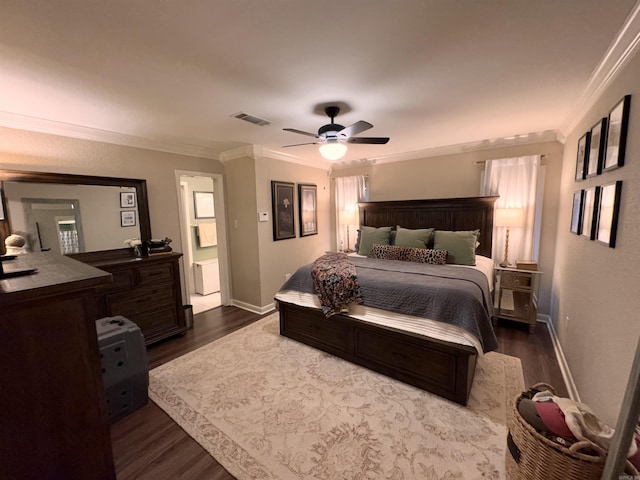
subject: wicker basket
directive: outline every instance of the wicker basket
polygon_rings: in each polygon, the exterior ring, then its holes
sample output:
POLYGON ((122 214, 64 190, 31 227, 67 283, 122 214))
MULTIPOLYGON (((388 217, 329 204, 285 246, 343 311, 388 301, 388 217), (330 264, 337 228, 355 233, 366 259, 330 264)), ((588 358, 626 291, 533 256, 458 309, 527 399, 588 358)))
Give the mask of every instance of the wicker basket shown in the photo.
MULTIPOLYGON (((536 431, 518 412, 518 405, 523 396, 519 394, 509 412, 508 427, 507 449, 505 457, 507 480, 547 480, 552 479, 575 480, 600 480, 603 471, 607 453, 591 442, 583 441, 576 442, 568 448, 550 440, 536 431)), ((548 390, 555 392, 552 386, 542 383, 533 386, 530 390, 536 391, 548 390)), ((630 475, 638 475, 637 471, 628 461, 624 472, 630 475)))

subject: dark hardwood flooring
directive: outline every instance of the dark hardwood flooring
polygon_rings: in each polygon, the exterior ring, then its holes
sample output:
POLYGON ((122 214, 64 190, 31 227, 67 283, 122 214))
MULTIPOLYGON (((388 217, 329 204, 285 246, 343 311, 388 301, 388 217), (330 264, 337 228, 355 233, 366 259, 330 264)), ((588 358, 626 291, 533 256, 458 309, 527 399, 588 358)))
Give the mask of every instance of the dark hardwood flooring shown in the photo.
MULTIPOLYGON (((111 432, 114 457, 118 480, 205 480, 233 480, 234 478, 159 408, 150 400, 147 405, 112 425, 111 432)), ((554 386, 558 395, 567 395, 550 337, 545 325, 539 325, 531 335, 527 327, 501 320, 495 329, 500 345, 498 352, 521 358, 526 386, 544 382, 554 386)), ((213 310, 196 315, 194 321, 194 328, 181 337, 173 338, 148 348, 149 369, 153 368, 206 344, 264 317, 233 307, 220 307, 213 310)))

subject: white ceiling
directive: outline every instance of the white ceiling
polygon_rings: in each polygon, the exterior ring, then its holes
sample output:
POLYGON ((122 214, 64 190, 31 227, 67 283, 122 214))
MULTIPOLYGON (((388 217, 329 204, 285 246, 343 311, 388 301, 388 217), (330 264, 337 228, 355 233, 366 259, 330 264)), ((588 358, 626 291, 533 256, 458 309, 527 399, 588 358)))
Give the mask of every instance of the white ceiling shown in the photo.
POLYGON ((361 136, 391 136, 388 145, 350 145, 345 161, 398 159, 466 144, 483 144, 561 137, 578 111, 597 92, 596 77, 607 77, 602 65, 616 62, 616 50, 623 51, 638 34, 632 21, 638 10, 634 0, 340 0, 309 1, 301 0, 0 0, 0 121, 2 125, 219 158, 222 152, 248 145, 311 162, 322 162, 314 146, 280 148, 313 139, 281 130, 286 127, 314 132, 329 120, 316 106, 340 101, 351 109, 335 120, 345 126, 362 119, 375 125, 361 136), (272 122, 262 128, 231 117, 242 110, 272 122))

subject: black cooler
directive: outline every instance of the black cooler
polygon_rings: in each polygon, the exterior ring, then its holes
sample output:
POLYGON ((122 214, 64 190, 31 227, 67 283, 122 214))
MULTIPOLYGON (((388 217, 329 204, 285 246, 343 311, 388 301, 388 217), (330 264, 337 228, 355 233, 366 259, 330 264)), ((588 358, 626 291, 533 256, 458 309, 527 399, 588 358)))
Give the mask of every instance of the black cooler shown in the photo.
POLYGON ((144 338, 139 327, 134 323, 122 316, 100 318, 96 323, 106 399, 109 412, 110 421, 113 423, 145 405, 148 401, 148 386, 149 380, 147 359, 144 338))

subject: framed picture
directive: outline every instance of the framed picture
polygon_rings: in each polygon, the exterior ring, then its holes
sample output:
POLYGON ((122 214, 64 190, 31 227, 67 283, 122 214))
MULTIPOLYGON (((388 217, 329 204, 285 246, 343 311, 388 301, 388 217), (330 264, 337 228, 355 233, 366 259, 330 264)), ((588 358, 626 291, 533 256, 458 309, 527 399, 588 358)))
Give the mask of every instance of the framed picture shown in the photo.
POLYGON ((215 218, 214 201, 214 192, 193 191, 194 199, 194 212, 195 218, 215 218))
POLYGON ((597 229, 596 240, 601 243, 613 248, 615 247, 617 227, 621 195, 622 181, 618 181, 600 187, 600 195, 598 213, 597 229))
POLYGON ((602 166, 605 147, 607 118, 605 117, 593 126, 590 132, 590 141, 588 158, 585 178, 592 177, 598 175, 602 172, 602 166))
POLYGON ((582 232, 582 205, 584 197, 584 190, 580 190, 575 192, 574 191, 570 231, 579 236, 582 232))
POLYGON ((584 190, 584 193, 582 205, 582 229, 581 234, 591 240, 595 240, 595 232, 596 223, 595 219, 597 214, 597 206, 599 190, 599 187, 591 187, 584 190))
POLYGON ((121 208, 129 208, 136 207, 136 201, 135 192, 121 192, 120 195, 120 204, 121 208))
POLYGON ((624 164, 628 126, 631 95, 626 95, 610 112, 608 118, 608 129, 606 145, 606 151, 604 160, 603 171, 608 171, 623 166, 624 164))
POLYGON ((273 236, 274 241, 292 238, 296 237, 295 229, 294 208, 294 183, 275 181, 271 181, 272 193, 273 236))
POLYGON ((122 211, 120 212, 121 218, 121 225, 122 227, 126 227, 135 226, 136 224, 136 212, 132 210, 127 210, 129 211, 122 211))
POLYGON ((300 232, 300 237, 318 234, 317 221, 317 186, 313 184, 299 184, 298 187, 299 212, 300 232))
POLYGON ((582 136, 578 142, 576 165, 575 180, 578 181, 583 180, 586 176, 586 168, 588 161, 588 155, 590 147, 591 132, 587 132, 582 136))

